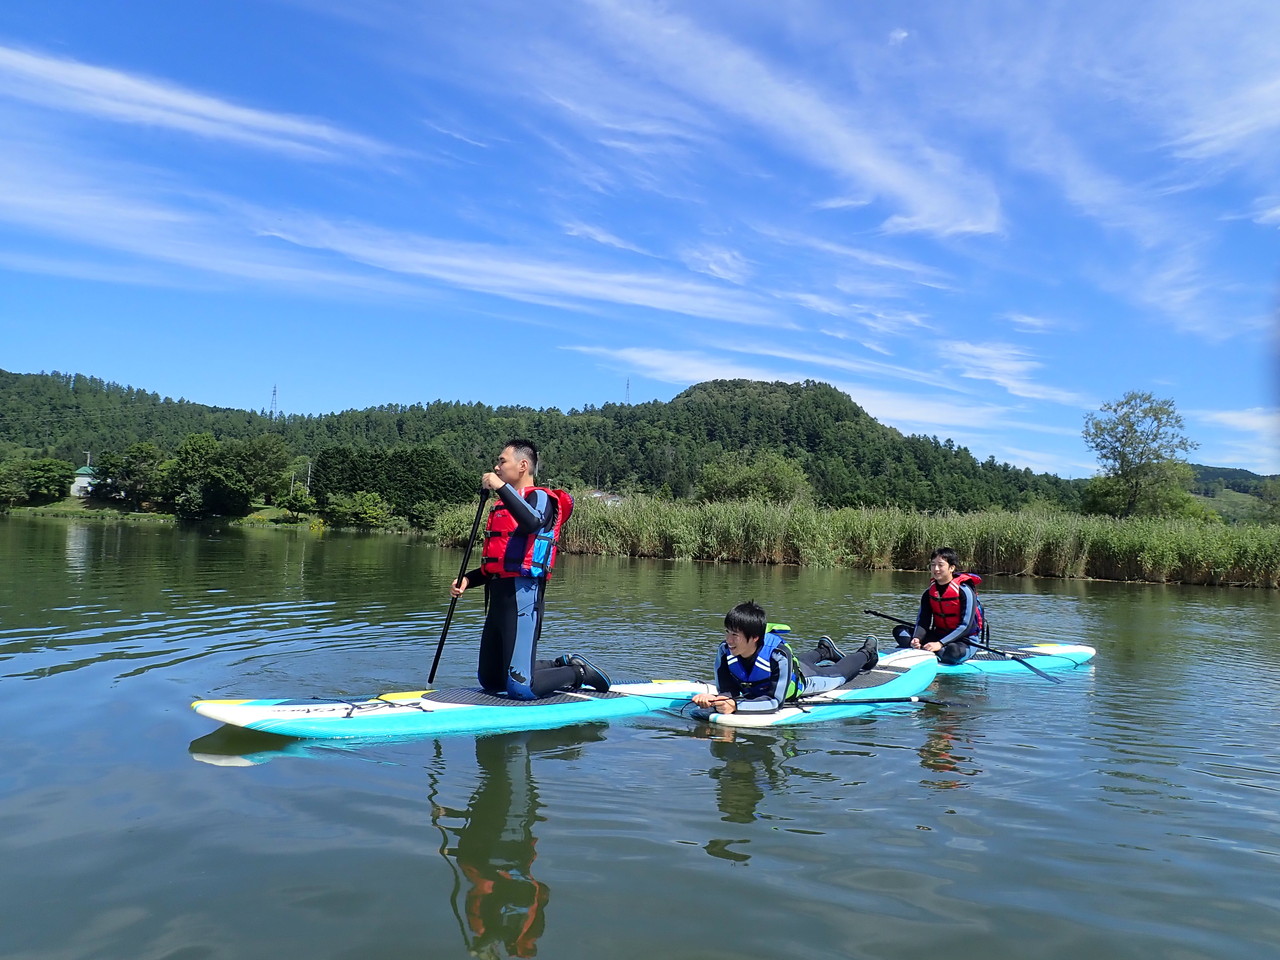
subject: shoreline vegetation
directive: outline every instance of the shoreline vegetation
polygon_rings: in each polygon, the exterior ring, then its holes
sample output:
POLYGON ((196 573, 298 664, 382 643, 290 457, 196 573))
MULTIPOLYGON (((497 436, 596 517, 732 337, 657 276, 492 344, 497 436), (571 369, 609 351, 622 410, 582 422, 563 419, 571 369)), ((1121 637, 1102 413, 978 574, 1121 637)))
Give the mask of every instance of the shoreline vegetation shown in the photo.
MULTIPOLYGON (((637 496, 610 505, 591 497, 577 498, 573 519, 565 526, 562 548, 568 553, 700 561, 787 564, 878 570, 927 571, 929 554, 939 544, 955 547, 965 568, 980 574, 1277 588, 1280 572, 1280 526, 1229 526, 1196 520, 1139 518, 1119 519, 1037 510, 926 514, 897 508, 828 508, 808 503, 776 504, 754 501, 702 503, 637 496)), ((437 519, 435 532, 441 546, 462 547, 469 532, 475 506, 450 508, 437 519)))
MULTIPOLYGON (((615 503, 580 493, 560 546, 565 553, 690 561, 782 564, 877 570, 925 571, 930 553, 938 544, 955 547, 965 569, 987 575, 1276 588, 1280 583, 1280 525, 1230 526, 1196 520, 1142 518, 1120 519, 1038 510, 927 514, 895 508, 828 508, 806 502, 780 504, 752 501, 702 503, 636 495, 615 503)), ((56 504, 13 509, 13 515, 151 522, 178 522, 170 515, 126 512, 114 509, 56 504)), ((419 532, 443 547, 461 548, 470 532, 476 505, 468 503, 442 509, 430 531, 419 532)), ((285 523, 284 511, 265 510, 229 523, 235 526, 332 529, 313 517, 285 523)), ((390 532, 412 533, 406 524, 390 532)))

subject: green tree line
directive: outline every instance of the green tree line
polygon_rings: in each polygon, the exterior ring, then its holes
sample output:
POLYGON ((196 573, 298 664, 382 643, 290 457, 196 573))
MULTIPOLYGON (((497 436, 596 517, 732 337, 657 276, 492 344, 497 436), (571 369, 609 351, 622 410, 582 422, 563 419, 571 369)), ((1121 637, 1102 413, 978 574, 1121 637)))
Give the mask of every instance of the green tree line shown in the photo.
MULTIPOLYGON (((836 507, 885 506, 922 510, 1014 509, 1034 502, 1078 510, 1083 484, 987 459, 981 462, 964 447, 933 437, 903 434, 876 421, 845 394, 824 383, 770 383, 744 380, 714 381, 693 386, 667 402, 611 404, 568 411, 441 401, 426 404, 390 405, 319 415, 269 415, 171 400, 146 391, 73 374, 0 374, 0 457, 50 457, 80 464, 86 451, 124 451, 141 442, 174 452, 192 435, 209 435, 222 444, 250 443, 263 436, 276 437, 291 456, 316 458, 331 448, 387 450, 431 445, 467 476, 479 476, 508 437, 524 434, 539 443, 546 468, 539 481, 575 488, 591 487, 677 498, 715 499, 731 491, 734 473, 776 457, 802 474, 804 491, 818 503, 836 507)), ((233 483, 214 498, 233 495, 233 483)))

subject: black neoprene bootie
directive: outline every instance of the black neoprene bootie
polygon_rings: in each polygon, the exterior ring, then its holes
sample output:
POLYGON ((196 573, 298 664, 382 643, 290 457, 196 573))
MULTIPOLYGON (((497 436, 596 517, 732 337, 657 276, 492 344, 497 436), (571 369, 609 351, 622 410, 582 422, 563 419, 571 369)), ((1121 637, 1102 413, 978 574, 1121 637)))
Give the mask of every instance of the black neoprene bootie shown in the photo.
POLYGON ((833 662, 837 662, 844 658, 844 654, 835 644, 830 637, 824 635, 819 640, 816 646, 816 651, 820 660, 827 660, 833 662))
POLYGON ((577 672, 577 686, 589 686, 599 692, 608 692, 611 682, 607 675, 586 658, 580 655, 574 654, 564 658, 567 664, 573 666, 577 672))
POLYGON ((874 636, 868 635, 860 649, 867 654, 868 659, 863 671, 874 669, 878 664, 879 659, 878 650, 878 639, 874 636))

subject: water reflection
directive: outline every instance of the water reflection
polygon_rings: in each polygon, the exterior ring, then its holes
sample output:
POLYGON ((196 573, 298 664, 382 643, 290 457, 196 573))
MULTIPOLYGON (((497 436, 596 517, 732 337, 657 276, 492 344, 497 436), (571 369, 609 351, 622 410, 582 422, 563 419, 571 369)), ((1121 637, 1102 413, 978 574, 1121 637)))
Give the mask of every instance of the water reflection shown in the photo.
POLYGON ((973 762, 974 742, 964 733, 961 721, 955 717, 941 717, 926 722, 926 737, 918 752, 922 767, 931 775, 920 781, 923 785, 941 790, 962 789, 970 786, 962 778, 975 776, 982 772, 973 762))
POLYGON ((532 875, 536 854, 535 824, 545 821, 534 760, 574 760, 580 756, 583 743, 605 740, 603 724, 479 737, 474 741, 479 780, 465 808, 452 808, 438 801, 437 774, 432 774, 431 819, 442 835, 440 852, 456 875, 451 904, 466 948, 473 956, 485 958, 533 957, 546 924, 550 889, 532 875))

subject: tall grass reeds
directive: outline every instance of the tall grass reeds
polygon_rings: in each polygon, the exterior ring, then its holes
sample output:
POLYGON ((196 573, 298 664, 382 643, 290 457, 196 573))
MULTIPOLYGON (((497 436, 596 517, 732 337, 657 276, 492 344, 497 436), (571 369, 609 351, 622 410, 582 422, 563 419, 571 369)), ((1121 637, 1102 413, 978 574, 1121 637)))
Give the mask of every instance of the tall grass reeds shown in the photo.
MULTIPOLYGON (((700 503, 636 496, 612 503, 582 495, 564 532, 561 549, 569 553, 691 560, 882 569, 927 570, 929 553, 938 545, 955 547, 965 569, 986 574, 1277 587, 1280 574, 1280 526, 1234 526, 1179 519, 1114 519, 1035 510, 927 515, 894 508, 850 508, 835 510, 808 503, 777 504, 754 501, 700 503)), ((460 546, 469 532, 474 507, 463 505, 443 512, 434 529, 441 545, 460 546)))

